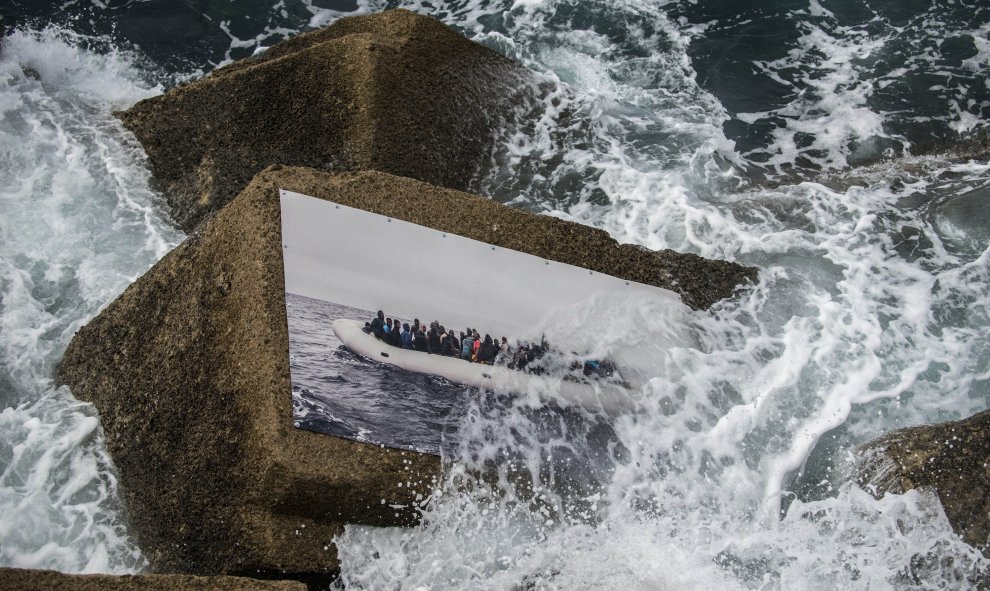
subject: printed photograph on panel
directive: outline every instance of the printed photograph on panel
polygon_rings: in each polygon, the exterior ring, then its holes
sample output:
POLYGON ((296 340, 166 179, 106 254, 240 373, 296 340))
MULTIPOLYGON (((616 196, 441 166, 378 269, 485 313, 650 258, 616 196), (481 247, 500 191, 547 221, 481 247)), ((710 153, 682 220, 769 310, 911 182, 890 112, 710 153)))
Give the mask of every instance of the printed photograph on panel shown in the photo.
MULTIPOLYGON (((637 379, 636 359, 601 347, 609 322, 607 313, 617 302, 646 297, 669 305, 664 309, 680 310, 676 295, 450 234, 298 194, 282 192, 283 251, 290 366, 295 427, 395 448, 438 454, 456 444, 466 416, 482 399, 523 400, 535 412, 549 412, 558 425, 561 413, 613 411, 628 403, 637 379)), ((641 343, 629 349, 642 352, 641 343)))
POLYGON ((436 339, 436 330, 429 337, 421 330, 412 335, 413 319, 378 317, 377 312, 286 292, 286 303, 290 350, 290 365, 296 426, 333 435, 428 453, 439 453, 443 439, 458 422, 464 387, 440 376, 425 372, 409 371, 389 362, 397 353, 417 350, 403 348, 403 342, 419 344, 423 356, 427 355, 421 343, 428 338, 436 339), (378 359, 358 352, 378 349, 378 359))

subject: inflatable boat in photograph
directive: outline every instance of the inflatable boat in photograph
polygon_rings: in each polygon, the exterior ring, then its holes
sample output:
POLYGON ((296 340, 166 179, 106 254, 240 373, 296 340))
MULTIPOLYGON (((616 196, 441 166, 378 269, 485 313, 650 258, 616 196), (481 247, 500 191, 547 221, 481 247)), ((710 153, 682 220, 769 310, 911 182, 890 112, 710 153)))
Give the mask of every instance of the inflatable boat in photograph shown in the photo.
POLYGON ((342 318, 332 322, 332 329, 337 337, 350 351, 376 362, 388 364, 413 372, 440 376, 454 383, 506 393, 525 395, 534 393, 544 400, 554 400, 563 405, 575 404, 592 411, 601 410, 613 413, 631 406, 630 394, 616 379, 600 380, 580 375, 566 378, 533 374, 503 366, 469 362, 460 358, 437 355, 395 347, 377 339, 363 330, 365 323, 358 320, 342 318))

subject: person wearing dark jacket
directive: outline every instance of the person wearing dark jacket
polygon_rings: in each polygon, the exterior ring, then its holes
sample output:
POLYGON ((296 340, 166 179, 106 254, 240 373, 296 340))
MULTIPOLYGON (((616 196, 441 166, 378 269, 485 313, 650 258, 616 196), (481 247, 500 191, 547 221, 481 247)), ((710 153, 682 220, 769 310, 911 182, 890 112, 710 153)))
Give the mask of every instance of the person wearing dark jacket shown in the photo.
POLYGON ((478 352, 478 361, 484 363, 491 364, 498 350, 495 346, 490 334, 486 334, 483 342, 478 352))
POLYGON ((528 345, 517 342, 517 347, 513 353, 512 360, 509 367, 513 369, 521 370, 525 369, 527 362, 528 345))
POLYGON ((384 334, 385 318, 382 310, 379 310, 376 317, 371 321, 371 326, 372 334, 377 338, 382 341, 384 334))
POLYGON ((452 350, 450 336, 448 333, 442 333, 444 334, 440 337, 439 354, 443 356, 451 356, 452 350))
POLYGON ((388 340, 389 344, 398 348, 402 348, 402 340, 399 320, 395 320, 393 324, 393 328, 392 332, 388 336, 388 340))
POLYGON ((459 357, 461 352, 460 343, 454 331, 452 330, 448 332, 448 336, 450 344, 450 351, 449 355, 455 357, 459 357))
POLYGON ((404 349, 413 349, 412 338, 412 334, 408 323, 404 323, 402 326, 402 330, 400 334, 401 347, 404 349))
POLYGON ((413 348, 417 351, 423 352, 427 352, 427 341, 426 336, 424 332, 424 327, 421 325, 418 331, 415 332, 413 336, 413 348))
POLYGON ((440 337, 437 326, 431 326, 430 330, 427 336, 427 352, 433 354, 440 354, 440 337))

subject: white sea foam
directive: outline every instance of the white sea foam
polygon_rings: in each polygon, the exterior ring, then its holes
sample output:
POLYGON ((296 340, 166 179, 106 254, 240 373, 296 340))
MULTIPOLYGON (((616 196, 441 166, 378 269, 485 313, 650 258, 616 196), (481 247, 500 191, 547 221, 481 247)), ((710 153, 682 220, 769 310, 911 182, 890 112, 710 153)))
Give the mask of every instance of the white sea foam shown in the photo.
MULTIPOLYGON (((773 61, 754 63, 757 68, 786 89, 781 93, 793 98, 785 105, 770 112, 738 114, 739 119, 751 123, 775 118, 784 120, 784 126, 774 126, 771 144, 750 152, 747 157, 755 159, 778 172, 803 160, 821 169, 846 167, 850 162, 854 143, 858 144, 860 151, 868 151, 877 139, 889 137, 883 127, 883 116, 868 105, 875 83, 865 72, 867 60, 885 48, 891 37, 880 37, 855 27, 837 26, 835 16, 815 2, 811 4, 813 18, 801 23, 802 33, 794 49, 784 57, 773 61), (793 79, 782 73, 799 72, 793 79)), ((864 153, 860 157, 878 156, 864 153)))
POLYGON ((140 568, 144 560, 125 532, 112 466, 103 448, 102 435, 92 406, 75 401, 66 388, 53 389, 51 371, 74 332, 179 240, 180 234, 162 218, 162 201, 150 188, 142 150, 111 113, 162 90, 143 81, 133 57, 117 52, 100 54, 82 47, 92 41, 53 27, 43 31, 17 31, 4 38, 0 61, 0 246, 0 363, 3 410, 0 414, 0 539, 0 562, 7 566, 48 568, 78 572, 127 572, 140 568))
POLYGON ((963 65, 977 72, 984 71, 990 66, 990 24, 986 24, 976 29, 972 30, 969 34, 977 51, 973 56, 963 60, 963 65))
MULTIPOLYGON (((861 172, 858 185, 812 183, 736 192, 742 171, 770 158, 770 168, 788 169, 804 158, 823 168, 837 168, 904 140, 884 127, 893 115, 870 107, 870 98, 908 72, 939 63, 931 42, 948 28, 924 18, 927 35, 901 67, 874 81, 861 61, 906 30, 895 26, 879 38, 839 24, 821 2, 810 3, 796 53, 761 65, 773 77, 792 69, 808 90, 778 112, 739 116, 750 123, 778 114, 787 119, 762 153, 739 155, 721 130, 730 115, 696 83, 686 48, 706 27, 669 19, 656 3, 632 1, 579 6, 594 13, 577 25, 574 1, 469 1, 447 6, 411 1, 405 6, 435 15, 516 58, 557 84, 534 127, 508 136, 484 189, 497 198, 604 228, 620 240, 657 248, 667 247, 760 266, 760 281, 740 297, 708 311, 672 316, 648 303, 591 301, 547 320, 545 331, 587 329, 605 354, 631 348, 643 373, 636 386, 637 411, 609 418, 585 411, 581 423, 535 411, 533 400, 480 401, 462 425, 462 445, 417 529, 348 528, 338 541, 345 585, 351 589, 832 588, 966 588, 989 563, 953 534, 935 498, 917 491, 876 500, 849 483, 848 458, 853 447, 890 428, 963 416, 990 406, 990 311, 986 297, 990 274, 987 226, 970 212, 990 183, 988 164, 909 158, 861 172)), ((93 571, 138 569, 141 559, 122 531, 112 476, 90 409, 50 386, 49 373, 71 333, 179 237, 158 219, 137 148, 107 113, 149 93, 125 56, 102 57, 80 49, 58 32, 13 35, 0 56, 3 171, 32 171, 3 176, 3 325, 0 331, 7 407, 0 416, 7 447, 0 447, 0 529, 4 564, 93 571), (22 63, 39 73, 40 81, 24 74, 22 63)), ((946 82, 940 93, 954 93, 958 110, 941 118, 961 131, 977 129, 976 108, 946 82)), ((970 71, 985 67, 986 30, 971 32, 978 54, 962 63, 970 71)), ((261 47, 283 31, 273 28, 250 40, 232 39, 231 51, 261 47)), ((341 16, 308 3, 314 27, 341 16)), ((360 12, 380 8, 384 2, 359 2, 360 12)))
POLYGON ((116 481, 111 463, 102 445, 98 420, 91 406, 74 400, 66 388, 45 393, 39 400, 0 411, 0 430, 4 435, 0 448, 3 470, 0 474, 0 536, 5 542, 0 548, 0 561, 6 565, 23 568, 42 568, 84 573, 107 572, 132 572, 143 567, 143 558, 135 546, 128 541, 117 495, 116 481))
MULTIPOLYGON (((890 428, 965 416, 990 406, 987 288, 989 251, 982 225, 954 221, 952 201, 990 183, 987 163, 954 164, 936 159, 907 159, 861 172, 861 184, 840 188, 812 182, 726 194, 738 169, 749 167, 720 131, 727 114, 695 84, 678 26, 640 3, 621 3, 610 16, 623 15, 623 32, 635 38, 637 19, 649 19, 659 32, 645 45, 666 50, 623 71, 622 49, 616 39, 554 20, 572 4, 547 1, 510 5, 497 31, 486 25, 487 4, 467 2, 441 16, 510 52, 561 86, 536 128, 509 137, 504 162, 517 184, 493 176, 490 192, 519 189, 514 203, 604 228, 623 241, 735 260, 761 268, 760 283, 736 299, 688 316, 686 332, 697 340, 668 342, 664 317, 644 303, 589 302, 587 309, 564 311, 546 325, 565 331, 585 325, 604 350, 628 344, 650 352, 652 375, 639 386, 639 411, 612 418, 604 453, 593 454, 585 432, 549 437, 523 400, 496 411, 479 406, 463 427, 465 451, 447 459, 451 472, 416 531, 349 527, 338 541, 347 588, 631 588, 966 588, 990 563, 953 534, 935 497, 916 492, 876 500, 849 483, 851 449, 890 428), (601 486, 575 485, 568 470, 594 474, 601 486), (473 469, 496 471, 497 483, 471 477, 473 469), (657 136, 673 137, 674 151, 655 147, 657 136), (637 141, 650 128, 654 145, 637 141), (568 178, 581 179, 568 195, 568 178)), ((867 155, 872 139, 902 141, 883 127, 889 115, 868 106, 876 84, 860 64, 890 40, 837 24, 821 3, 815 3, 793 56, 763 66, 770 75, 794 67, 809 90, 775 115, 789 115, 767 149, 772 166, 785 170, 804 158, 821 168, 840 167, 867 155)))

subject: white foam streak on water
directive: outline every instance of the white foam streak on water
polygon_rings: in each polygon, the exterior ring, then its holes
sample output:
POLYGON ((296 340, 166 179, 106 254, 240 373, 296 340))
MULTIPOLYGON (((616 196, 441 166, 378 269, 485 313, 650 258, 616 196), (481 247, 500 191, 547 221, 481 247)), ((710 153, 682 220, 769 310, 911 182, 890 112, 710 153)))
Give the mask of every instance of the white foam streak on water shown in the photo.
POLYGON ((4 39, 0 62, 0 198, 4 214, 0 219, 0 378, 0 398, 5 409, 0 414, 0 540, 0 563, 8 566, 46 568, 77 572, 127 572, 140 567, 143 559, 125 533, 113 472, 92 406, 75 401, 66 388, 52 389, 52 371, 75 330, 176 244, 181 235, 161 219, 162 201, 150 188, 141 148, 111 114, 162 89, 144 83, 132 57, 116 52, 98 54, 81 47, 91 41, 57 28, 38 32, 15 32, 4 39))
MULTIPOLYGON (((502 166, 487 183, 487 191, 500 198, 604 228, 621 240, 655 248, 668 247, 760 266, 760 281, 750 291, 707 312, 671 317, 646 302, 591 301, 543 327, 563 341, 586 339, 606 354, 630 348, 650 361, 651 374, 634 388, 635 411, 606 419, 589 414, 581 427, 535 412, 542 398, 528 395, 495 410, 479 404, 463 426, 464 446, 417 530, 350 527, 338 541, 348 588, 629 588, 960 588, 988 563, 953 535, 935 498, 915 492, 876 500, 849 484, 847 459, 855 445, 893 427, 965 416, 990 406, 989 230, 978 214, 990 181, 988 163, 910 159, 860 172, 862 185, 841 189, 813 182, 736 192, 748 163, 721 131, 728 114, 696 83, 686 51, 689 37, 705 29, 671 22, 654 3, 582 4, 603 27, 580 31, 566 15, 575 3, 555 0, 494 4, 478 0, 446 8, 411 2, 495 45, 559 84, 534 128, 506 138, 502 166)), ((139 569, 142 558, 124 533, 114 476, 90 407, 51 387, 50 373, 74 330, 179 240, 179 235, 160 220, 158 198, 148 187, 140 150, 109 113, 158 90, 143 84, 128 55, 92 53, 66 32, 15 33, 0 52, 0 198, 3 202, 0 335, 5 409, 0 415, 0 524, 2 564, 87 571, 139 569)), ((763 64, 774 75, 794 66, 814 91, 790 104, 793 115, 768 151, 782 169, 804 156, 830 167, 857 159, 856 144, 874 134, 886 116, 863 107, 874 88, 856 61, 877 47, 857 30, 837 27, 821 4, 812 3, 803 46, 823 43, 831 59, 763 64), (811 149, 798 146, 797 130, 837 111, 847 115, 811 149)), ((253 39, 232 41, 232 49, 262 45, 275 29, 253 39)), ((315 24, 338 17, 308 4, 315 24)), ((982 67, 986 47, 977 39, 978 55, 966 67, 982 67)), ((923 67, 937 58, 923 53, 906 67, 923 67)))
POLYGON ((977 53, 973 56, 962 61, 964 66, 978 72, 985 69, 990 66, 990 24, 986 24, 970 32, 970 36, 974 43, 977 53))
MULTIPOLYGON (((859 172, 863 184, 840 189, 813 182, 732 193, 733 165, 745 168, 720 130, 726 114, 695 86, 675 25, 636 2, 615 10, 629 22, 649 17, 660 32, 646 46, 666 45, 649 78, 678 100, 667 101, 641 76, 626 76, 614 40, 554 23, 554 12, 570 6, 567 2, 528 2, 513 8, 508 29, 490 32, 482 23, 487 8, 470 3, 446 16, 566 86, 536 129, 510 137, 506 167, 518 174, 534 159, 544 163, 520 189, 516 204, 543 206, 557 216, 603 227, 622 241, 736 260, 761 267, 760 283, 737 299, 689 316, 687 330, 695 340, 652 350, 655 375, 638 391, 639 411, 613 418, 615 442, 581 469, 607 475, 597 492, 568 486, 558 463, 583 435, 546 441, 521 408, 494 413, 477 412, 464 430, 471 450, 450 459, 455 469, 417 531, 395 531, 350 527, 338 541, 348 588, 679 588, 894 588, 967 587, 988 562, 954 536, 935 497, 914 492, 877 501, 849 483, 851 449, 890 428, 966 416, 990 406, 987 288, 989 251, 983 226, 968 219, 952 201, 990 184, 990 166, 981 161, 961 165, 935 159, 908 159, 859 172), (499 494, 462 470, 499 464, 499 494), (675 139, 672 152, 636 141, 644 128, 675 139), (575 198, 554 193, 571 174, 582 179, 575 198), (530 485, 541 488, 550 510, 533 510, 530 485), (562 114, 569 110, 592 124, 583 127, 562 114), (561 121, 580 132, 560 138, 561 121), (500 457, 505 449, 518 450, 523 458, 500 457)), ((899 140, 883 131, 884 115, 866 107, 874 86, 857 62, 881 48, 884 41, 838 25, 818 4, 800 42, 806 51, 765 67, 771 73, 795 66, 811 90, 797 98, 769 153, 782 168, 804 157, 825 168, 845 166, 870 139, 899 140), (799 148, 797 134, 814 129, 814 143, 799 148)), ((591 328, 605 350, 664 341, 663 328, 643 320, 652 317, 645 302, 626 309, 598 301, 588 310, 555 320, 561 326, 600 316, 610 329, 591 328)), ((490 191, 503 190, 496 173, 490 191)))
POLYGON ((822 169, 841 168, 849 164, 849 145, 856 141, 868 151, 872 140, 889 137, 883 127, 883 117, 866 105, 874 89, 874 81, 863 75, 865 61, 883 48, 897 34, 896 30, 890 32, 888 37, 880 37, 853 27, 837 26, 834 16, 813 2, 812 15, 816 18, 800 23, 803 30, 796 47, 783 58, 768 62, 755 62, 754 66, 787 89, 787 95, 794 97, 788 104, 771 112, 736 114, 739 119, 750 123, 782 117, 786 124, 774 127, 771 144, 745 155, 779 172, 802 159, 822 169), (801 71, 794 80, 783 77, 780 72, 801 71), (801 138, 812 138, 809 143, 801 138))
POLYGON ((308 26, 315 29, 326 26, 343 17, 365 14, 373 10, 366 0, 356 0, 354 11, 342 11, 326 8, 319 6, 312 0, 302 0, 303 4, 309 12, 313 15, 308 22, 308 26))
MULTIPOLYGON (((987 68, 988 30, 986 24, 970 30, 956 21, 964 12, 941 14, 944 7, 933 5, 902 23, 894 24, 879 10, 864 6, 873 13, 872 18, 856 25, 842 25, 842 20, 816 2, 811 2, 808 10, 795 10, 788 16, 798 24, 801 34, 796 47, 777 60, 754 62, 754 67, 781 86, 781 94, 789 99, 787 103, 770 111, 735 114, 739 120, 750 124, 758 122, 772 128, 772 141, 747 153, 746 157, 767 167, 772 174, 785 174, 797 167, 809 170, 839 169, 912 150, 911 141, 896 131, 906 121, 934 123, 933 129, 944 126, 964 137, 987 124, 978 116, 989 104, 973 97, 966 86, 983 83, 979 77, 970 82, 971 73, 987 68), (945 100, 945 109, 899 102, 887 94, 874 101, 878 92, 908 80, 910 86, 929 85, 924 89, 909 92, 926 92, 945 100), (972 40, 976 54, 957 63, 950 45, 972 40), (928 74, 924 82, 915 78, 919 71, 928 74)), ((968 8, 976 17, 984 8, 977 2, 968 8)))
POLYGON ((4 432, 5 442, 0 448, 3 470, 0 474, 0 505, 3 517, 0 521, 0 536, 4 541, 0 555, 3 564, 23 568, 42 568, 84 573, 103 572, 131 572, 142 565, 143 560, 137 548, 129 542, 120 514, 121 510, 111 464, 100 440, 99 423, 91 406, 75 401, 66 389, 49 392, 34 402, 4 409, 0 416, 0 428, 4 432))

